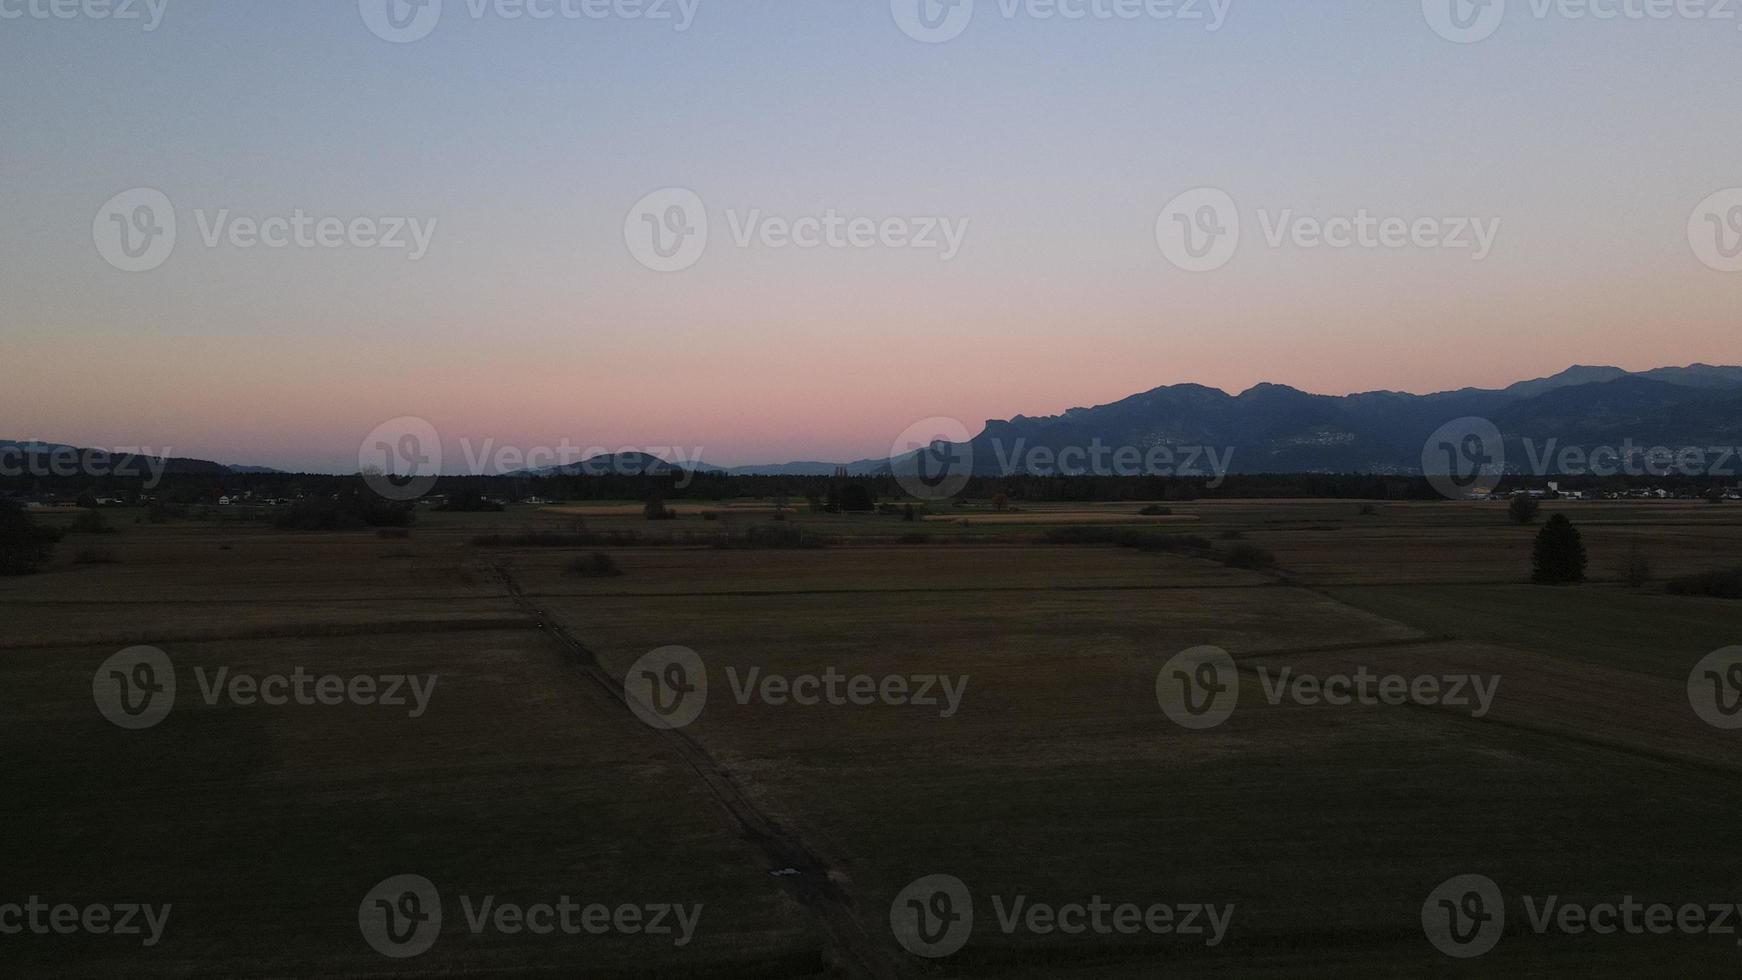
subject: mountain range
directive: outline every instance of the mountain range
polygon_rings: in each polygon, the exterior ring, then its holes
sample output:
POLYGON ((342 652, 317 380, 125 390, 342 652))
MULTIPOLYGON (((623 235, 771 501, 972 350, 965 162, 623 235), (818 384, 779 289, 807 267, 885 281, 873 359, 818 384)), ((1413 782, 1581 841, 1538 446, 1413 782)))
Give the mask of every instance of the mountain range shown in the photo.
POLYGON ((1112 447, 1220 447, 1233 450, 1230 473, 1350 472, 1420 473, 1425 443, 1440 428, 1463 418, 1486 419, 1501 433, 1509 459, 1522 460, 1546 447, 1709 447, 1742 445, 1742 368, 1696 365, 1634 372, 1612 367, 1575 366, 1558 374, 1497 389, 1470 388, 1424 395, 1382 390, 1337 397, 1312 394, 1283 385, 1260 384, 1237 395, 1188 383, 1158 388, 1107 405, 1071 410, 1057 416, 989 421, 972 443, 975 472, 1000 472, 1016 446, 1053 450, 1099 444, 1112 447))
MULTIPOLYGON (((1229 450, 1228 473, 1419 473, 1426 440, 1448 422, 1473 417, 1490 421, 1502 436, 1508 459, 1521 460, 1545 447, 1726 447, 1742 445, 1742 367, 1696 364, 1634 372, 1607 366, 1575 366, 1557 374, 1496 389, 1468 388, 1422 395, 1393 391, 1374 391, 1341 396, 1313 394, 1285 385, 1265 383, 1235 394, 1193 383, 1159 387, 1106 405, 1071 409, 1059 415, 988 420, 970 443, 974 472, 983 475, 1038 471, 1026 464, 1037 448, 1047 460, 1068 449, 1130 447, 1145 455, 1159 448, 1229 450)), ((801 461, 722 468, 698 464, 697 470, 738 475, 828 476, 842 469, 854 477, 910 471, 916 454, 844 462, 801 461)), ((597 472, 664 474, 674 466, 653 455, 625 454, 592 458, 569 466, 517 471, 514 477, 597 472)), ((168 472, 217 473, 274 473, 266 467, 228 466, 201 460, 173 459, 168 472)), ((0 451, 36 455, 73 447, 0 441, 0 451)))

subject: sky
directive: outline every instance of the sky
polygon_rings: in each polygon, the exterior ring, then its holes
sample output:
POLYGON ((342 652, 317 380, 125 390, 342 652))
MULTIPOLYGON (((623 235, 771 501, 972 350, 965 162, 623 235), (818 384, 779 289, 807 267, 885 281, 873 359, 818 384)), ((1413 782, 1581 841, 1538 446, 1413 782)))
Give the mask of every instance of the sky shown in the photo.
POLYGON ((447 0, 420 8, 386 0, 0 0, 0 434, 289 468, 353 472, 368 435, 390 419, 426 419, 458 462, 457 447, 682 447, 716 465, 882 456, 915 420, 1046 415, 1184 381, 1238 391, 1264 381, 1325 393, 1497 386, 1583 364, 1742 363, 1742 279, 1729 246, 1741 238, 1742 145, 1733 97, 1742 19, 1634 17, 1646 0, 1595 0, 1613 19, 1523 0, 1471 10, 1479 40, 1415 0, 1066 0, 731 0, 447 0), (1366 219, 1369 237, 1337 235, 1337 218, 1366 219), (1232 252, 1180 252, 1213 232, 1232 252), (139 20, 97 16, 124 1, 139 20))

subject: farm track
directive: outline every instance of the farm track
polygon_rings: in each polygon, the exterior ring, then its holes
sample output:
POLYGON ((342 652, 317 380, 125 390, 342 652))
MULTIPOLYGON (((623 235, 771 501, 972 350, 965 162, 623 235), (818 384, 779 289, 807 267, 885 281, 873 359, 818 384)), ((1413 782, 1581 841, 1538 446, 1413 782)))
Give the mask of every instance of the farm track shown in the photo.
POLYGON ((900 980, 911 975, 896 950, 870 937, 854 912, 852 899, 835 879, 826 861, 798 835, 784 827, 753 802, 736 779, 694 737, 678 729, 652 729, 631 715, 622 682, 607 671, 596 655, 572 636, 565 626, 531 600, 504 564, 493 566, 512 600, 565 648, 600 691, 623 707, 623 721, 662 738, 698 777, 746 838, 764 854, 770 864, 766 870, 795 869, 798 873, 777 879, 799 903, 814 912, 829 942, 828 959, 848 975, 875 980, 900 980))
MULTIPOLYGON (((1684 773, 1734 778, 1742 774, 1742 766, 1658 749, 1637 743, 1553 725, 1501 718, 1471 719, 1460 710, 1449 709, 1443 705, 1426 705, 1409 702, 1403 708, 1427 712, 1461 723, 1505 728, 1586 748, 1612 752, 1684 773)), ((1501 649, 1515 649, 1522 659, 1538 656, 1529 651, 1448 634, 1437 636, 1427 635, 1420 627, 1374 611, 1333 593, 1331 587, 1297 582, 1294 586, 1351 609, 1421 633, 1423 637, 1398 643, 1348 644, 1321 648, 1241 654, 1242 660, 1258 657, 1353 650, 1371 646, 1429 645, 1445 642, 1474 642, 1501 649)), ((1237 667, 1242 673, 1257 674, 1257 666, 1237 661, 1237 667)))

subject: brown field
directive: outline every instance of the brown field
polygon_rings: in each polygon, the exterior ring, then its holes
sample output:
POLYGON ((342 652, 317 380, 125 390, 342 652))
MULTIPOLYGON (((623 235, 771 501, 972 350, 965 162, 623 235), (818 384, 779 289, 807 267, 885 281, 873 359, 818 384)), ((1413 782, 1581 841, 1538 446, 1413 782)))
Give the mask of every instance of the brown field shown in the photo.
POLYGON ((1132 525, 1192 523, 1200 519, 1195 515, 1151 516, 1103 511, 1042 511, 1031 512, 978 514, 970 516, 959 516, 946 514, 928 515, 923 519, 928 522, 954 522, 963 525, 1024 526, 1111 525, 1132 525))
POLYGON ((474 515, 424 513, 408 539, 188 523, 153 526, 116 515, 115 565, 72 565, 73 537, 45 575, 0 581, 0 732, 8 751, 0 898, 174 903, 162 943, 148 950, 117 937, 0 936, 4 975, 252 976, 529 975, 753 977, 862 976, 1731 976, 1742 953, 1731 936, 1536 935, 1515 901, 1496 950, 1468 962, 1444 957, 1424 939, 1420 907, 1431 889, 1454 874, 1485 873, 1512 895, 1711 903, 1742 901, 1742 864, 1728 845, 1742 801, 1742 733, 1704 725, 1688 706, 1688 670, 1712 650, 1742 643, 1742 604, 1621 587, 1612 564, 1637 542, 1662 576, 1737 564, 1742 510, 1700 503, 1556 503, 1584 532, 1594 582, 1561 589, 1527 585, 1532 530, 1507 523, 1503 504, 1383 504, 1370 516, 1348 501, 1171 502, 1175 521, 1138 516, 1139 505, 1024 506, 1022 514, 941 514, 922 543, 897 543, 917 526, 896 517, 795 515, 791 522, 835 542, 820 550, 712 549, 695 537, 618 547, 480 548, 472 537, 535 527, 703 536, 769 519, 761 505, 682 507, 677 522, 643 522, 638 504, 570 505, 474 515), (686 947, 649 936, 468 934, 457 895, 703 904, 700 928, 686 947), (1233 904, 1232 925, 1218 946, 1171 935, 1095 936, 1002 931, 991 896, 1041 900, 1233 904), (205 703, 195 670, 261 674, 436 674, 425 714, 385 706, 205 703), (1497 677, 1493 709, 1480 717, 1451 705, 1311 705, 1267 700, 1265 684, 1282 671, 1497 677), (766 675, 966 676, 958 705, 805 705, 738 696, 750 670, 766 675), (413 871, 441 887, 448 919, 434 948, 411 960, 383 958, 359 935, 357 903, 381 879, 413 871), (972 939, 952 957, 926 961, 901 950, 889 927, 891 901, 912 880, 936 873, 962 878, 976 900, 972 939), (707 708, 677 736, 646 727, 621 702, 621 681, 643 654, 671 644, 694 649, 708 668, 707 708), (94 708, 92 674, 111 653, 139 643, 162 648, 177 665, 176 709, 156 728, 126 732, 94 708), (1227 649, 1241 668, 1238 707, 1223 726, 1191 732, 1157 706, 1156 675, 1175 653, 1204 644, 1227 649), (1207 555, 1041 544, 1042 525, 1140 523, 1274 552, 1274 570, 1233 570, 1207 555), (565 574, 570 559, 608 551, 624 574, 600 579, 565 574))

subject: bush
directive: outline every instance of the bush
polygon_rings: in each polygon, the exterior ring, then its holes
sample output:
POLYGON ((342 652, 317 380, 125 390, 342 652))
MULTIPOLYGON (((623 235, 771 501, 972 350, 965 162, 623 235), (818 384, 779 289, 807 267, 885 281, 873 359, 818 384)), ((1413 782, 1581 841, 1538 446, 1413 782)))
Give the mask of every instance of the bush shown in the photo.
POLYGON ((565 573, 572 576, 598 578, 623 576, 624 572, 611 556, 602 552, 595 552, 589 556, 576 556, 565 565, 565 573))
POLYGON ((1618 576, 1628 587, 1636 589, 1641 588, 1650 581, 1653 575, 1653 567, 1648 557, 1635 544, 1619 564, 1618 576))
POLYGON ((868 488, 861 484, 854 483, 846 486, 841 492, 839 504, 839 511, 849 513, 867 513, 875 510, 875 502, 868 488))
POLYGON ((86 548, 78 551, 73 559, 74 563, 82 565, 91 564, 112 564, 117 563, 117 558, 112 550, 105 548, 86 548))
POLYGON ((1534 549, 1532 581, 1541 584, 1564 584, 1584 582, 1588 558, 1579 533, 1564 514, 1555 514, 1547 523, 1537 537, 1534 549))
POLYGON ((378 538, 385 539, 406 539, 410 537, 410 531, 406 528, 382 528, 376 531, 378 538))
POLYGON ((1229 567, 1251 570, 1259 570, 1273 567, 1276 563, 1275 555, 1268 550, 1249 544, 1242 544, 1231 548, 1223 557, 1223 563, 1229 567))
POLYGON ((415 512, 412 505, 387 501, 371 494, 358 494, 353 492, 336 497, 313 497, 300 500, 278 516, 274 523, 279 529, 317 531, 353 529, 363 527, 407 527, 415 522, 415 512))
POLYGON ((1145 507, 1140 511, 1140 515, 1145 516, 1171 516, 1173 512, 1170 508, 1158 505, 1150 505, 1145 507))
POLYGON ((98 510, 83 510, 68 528, 68 533, 79 534, 105 534, 114 533, 115 529, 109 525, 103 515, 98 510))
POLYGON ((489 499, 476 492, 468 491, 453 496, 434 509, 438 511, 468 513, 482 513, 501 512, 505 510, 504 505, 494 500, 489 499))
POLYGON ((1683 576, 1672 579, 1667 583, 1667 589, 1672 595, 1699 596, 1730 599, 1742 599, 1742 567, 1683 576))
POLYGON ((1509 517, 1516 523, 1525 525, 1535 522, 1540 510, 1540 502, 1527 495, 1516 495, 1511 498, 1508 509, 1509 517))
POLYGON ((1377 506, 1370 503, 1360 505, 1358 512, 1359 516, 1377 516, 1379 512, 1377 506))
POLYGON ((1061 545, 1111 545, 1149 552, 1173 552, 1209 550, 1211 543, 1201 536, 1186 534, 1167 534, 1138 529, 1085 525, 1071 525, 1050 530, 1042 536, 1043 543, 1061 545))
POLYGON ((646 502, 643 513, 646 519, 652 521, 675 520, 678 516, 676 512, 666 507, 660 497, 653 497, 646 502))
POLYGON ((58 531, 37 525, 21 505, 11 501, 0 500, 0 575, 21 575, 35 573, 52 558, 53 545, 62 537, 58 531))
POLYGON ((597 532, 578 527, 569 531, 555 530, 528 529, 516 534, 496 533, 476 536, 470 540, 473 546, 494 548, 517 547, 538 547, 565 548, 606 546, 663 545, 672 543, 668 537, 645 537, 635 530, 625 530, 597 532))

